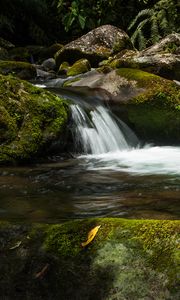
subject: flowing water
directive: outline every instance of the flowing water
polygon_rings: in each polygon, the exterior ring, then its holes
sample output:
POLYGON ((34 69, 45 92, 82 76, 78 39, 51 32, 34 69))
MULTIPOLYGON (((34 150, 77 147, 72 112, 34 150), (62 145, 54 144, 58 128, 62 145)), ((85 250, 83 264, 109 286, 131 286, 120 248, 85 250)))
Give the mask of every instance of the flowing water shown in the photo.
POLYGON ((88 110, 77 104, 71 106, 73 122, 72 133, 76 150, 73 158, 66 159, 56 156, 52 162, 23 167, 6 167, 0 168, 0 218, 8 220, 21 220, 43 222, 58 222, 65 219, 99 216, 106 216, 136 218, 178 219, 180 215, 179 207, 180 189, 180 147, 162 147, 147 145, 140 147, 138 139, 135 135, 124 123, 113 116, 107 108, 97 105, 88 110))

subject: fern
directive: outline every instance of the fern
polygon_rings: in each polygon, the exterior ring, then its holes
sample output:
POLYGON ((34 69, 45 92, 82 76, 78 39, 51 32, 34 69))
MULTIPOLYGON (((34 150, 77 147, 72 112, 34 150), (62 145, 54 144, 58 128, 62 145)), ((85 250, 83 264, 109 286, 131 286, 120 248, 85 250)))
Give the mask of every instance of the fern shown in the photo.
POLYGON ((131 39, 134 45, 137 45, 140 50, 144 48, 147 44, 152 44, 158 41, 162 37, 172 32, 176 29, 178 31, 179 26, 175 23, 178 22, 177 6, 176 0, 160 0, 150 9, 145 9, 139 12, 137 16, 132 20, 128 28, 130 32, 135 28, 134 32, 132 32, 131 39))

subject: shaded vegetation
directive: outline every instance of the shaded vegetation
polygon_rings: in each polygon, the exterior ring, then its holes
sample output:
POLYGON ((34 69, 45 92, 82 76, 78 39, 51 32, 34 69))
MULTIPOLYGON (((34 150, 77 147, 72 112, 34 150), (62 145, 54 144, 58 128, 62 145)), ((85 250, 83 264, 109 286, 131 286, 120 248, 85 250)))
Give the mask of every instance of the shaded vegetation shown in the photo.
POLYGON ((0 36, 11 41, 17 45, 32 44, 30 43, 41 44, 49 44, 58 41, 66 41, 83 34, 101 25, 106 24, 114 25, 126 31, 132 28, 132 39, 136 45, 142 48, 146 45, 153 43, 163 36, 174 31, 179 31, 178 16, 178 1, 174 0, 155 0, 151 1, 147 0, 129 0, 124 3, 124 1, 114 0, 92 0, 88 1, 78 0, 71 1, 65 0, 56 0, 52 1, 48 0, 5 0, 1 0, 0 25, 0 36))

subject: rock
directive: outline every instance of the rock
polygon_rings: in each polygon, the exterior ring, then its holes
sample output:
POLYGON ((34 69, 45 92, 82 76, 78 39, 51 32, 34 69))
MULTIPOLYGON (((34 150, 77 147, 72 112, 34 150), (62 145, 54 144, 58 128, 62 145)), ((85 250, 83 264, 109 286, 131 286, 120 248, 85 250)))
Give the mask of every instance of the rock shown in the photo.
POLYGON ((67 72, 67 76, 73 76, 84 73, 88 72, 91 68, 91 66, 88 60, 86 59, 81 59, 77 61, 72 65, 72 66, 68 68, 67 72))
POLYGON ((13 163, 18 163, 32 161, 33 158, 42 157, 48 152, 62 149, 65 142, 66 125, 68 116, 68 106, 58 97, 42 89, 35 87, 29 83, 10 76, 6 76, 0 75, 0 164, 13 163))
POLYGON ((19 78, 28 80, 33 79, 36 77, 36 70, 35 66, 31 64, 26 62, 8 61, 0 61, 0 74, 6 75, 9 74, 14 74, 18 76, 19 78))
POLYGON ((34 60, 35 63, 41 63, 45 60, 54 57, 55 53, 63 47, 64 46, 58 43, 56 43, 48 47, 32 45, 30 45, 26 47, 32 56, 34 60))
POLYGON ((26 47, 15 47, 9 50, 9 59, 11 60, 25 62, 31 62, 31 54, 28 48, 26 47))
POLYGON ((56 78, 56 76, 55 72, 51 71, 51 72, 44 71, 40 69, 37 67, 36 69, 37 75, 36 79, 44 80, 48 80, 56 78))
POLYGON ((123 49, 133 49, 133 46, 128 35, 122 30, 114 26, 110 25, 103 25, 91 31, 79 38, 73 41, 66 45, 56 53, 55 58, 58 67, 64 60, 71 64, 79 59, 84 58, 88 59, 92 67, 96 67, 99 62, 120 51, 123 49))
POLYGON ((180 34, 177 33, 169 35, 156 44, 140 52, 128 51, 125 53, 122 52, 118 54, 112 59, 107 62, 106 63, 112 67, 118 68, 121 67, 138 68, 142 70, 162 76, 168 79, 180 80, 180 34))
POLYGON ((147 142, 151 142, 159 144, 180 144, 180 131, 176 129, 180 127, 180 87, 176 83, 155 75, 136 69, 121 68, 105 74, 96 72, 91 72, 83 78, 75 78, 65 82, 63 86, 80 87, 86 86, 92 89, 99 89, 104 90, 109 93, 106 99, 111 103, 113 111, 133 129, 140 139, 147 142))
POLYGON ((68 70, 70 66, 68 62, 62 62, 59 68, 58 73, 60 75, 66 75, 68 70))
POLYGON ((161 53, 167 53, 180 54, 180 34, 178 33, 173 33, 169 35, 162 39, 157 43, 142 51, 140 52, 143 54, 147 55, 151 55, 161 53))
POLYGON ((119 299, 151 299, 166 300, 170 299, 179 300, 179 243, 180 221, 146 220, 133 220, 110 218, 101 218, 97 219, 75 220, 58 224, 17 224, 1 222, 0 229, 0 242, 1 250, 0 263, 1 267, 0 286, 1 299, 27 299, 60 300, 75 299, 82 300, 87 299, 106 300, 119 299), (88 232, 96 226, 101 226, 94 239, 89 245, 83 248, 81 243, 86 241, 88 232))
POLYGON ((56 67, 56 63, 54 58, 48 58, 50 59, 46 59, 46 60, 42 62, 41 66, 43 67, 44 71, 55 71, 56 67))

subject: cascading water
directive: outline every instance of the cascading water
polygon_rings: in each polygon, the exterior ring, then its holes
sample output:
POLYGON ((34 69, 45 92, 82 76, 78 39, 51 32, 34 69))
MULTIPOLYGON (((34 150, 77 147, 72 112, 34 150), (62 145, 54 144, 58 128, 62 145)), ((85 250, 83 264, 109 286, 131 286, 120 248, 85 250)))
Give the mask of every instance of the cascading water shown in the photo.
POLYGON ((137 137, 135 135, 122 121, 118 120, 118 122, 111 116, 110 112, 105 107, 101 106, 93 107, 93 109, 87 113, 83 108, 78 105, 71 105, 72 117, 75 125, 74 132, 74 139, 77 151, 83 150, 81 151, 85 153, 90 153, 95 155, 104 153, 113 152, 121 150, 127 150, 131 148, 132 140, 135 146, 138 141, 137 137), (130 138, 130 142, 128 142, 128 135, 130 138))
POLYGON ((133 173, 141 175, 144 174, 180 174, 180 151, 179 147, 161 147, 149 145, 146 145, 142 148, 138 147, 139 143, 136 136, 129 127, 116 117, 114 117, 108 109, 100 105, 94 106, 89 108, 88 112, 81 106, 75 104, 71 106, 72 116, 74 123, 74 128, 73 133, 76 150, 80 154, 79 158, 85 158, 85 165, 88 170, 112 170, 133 173))

